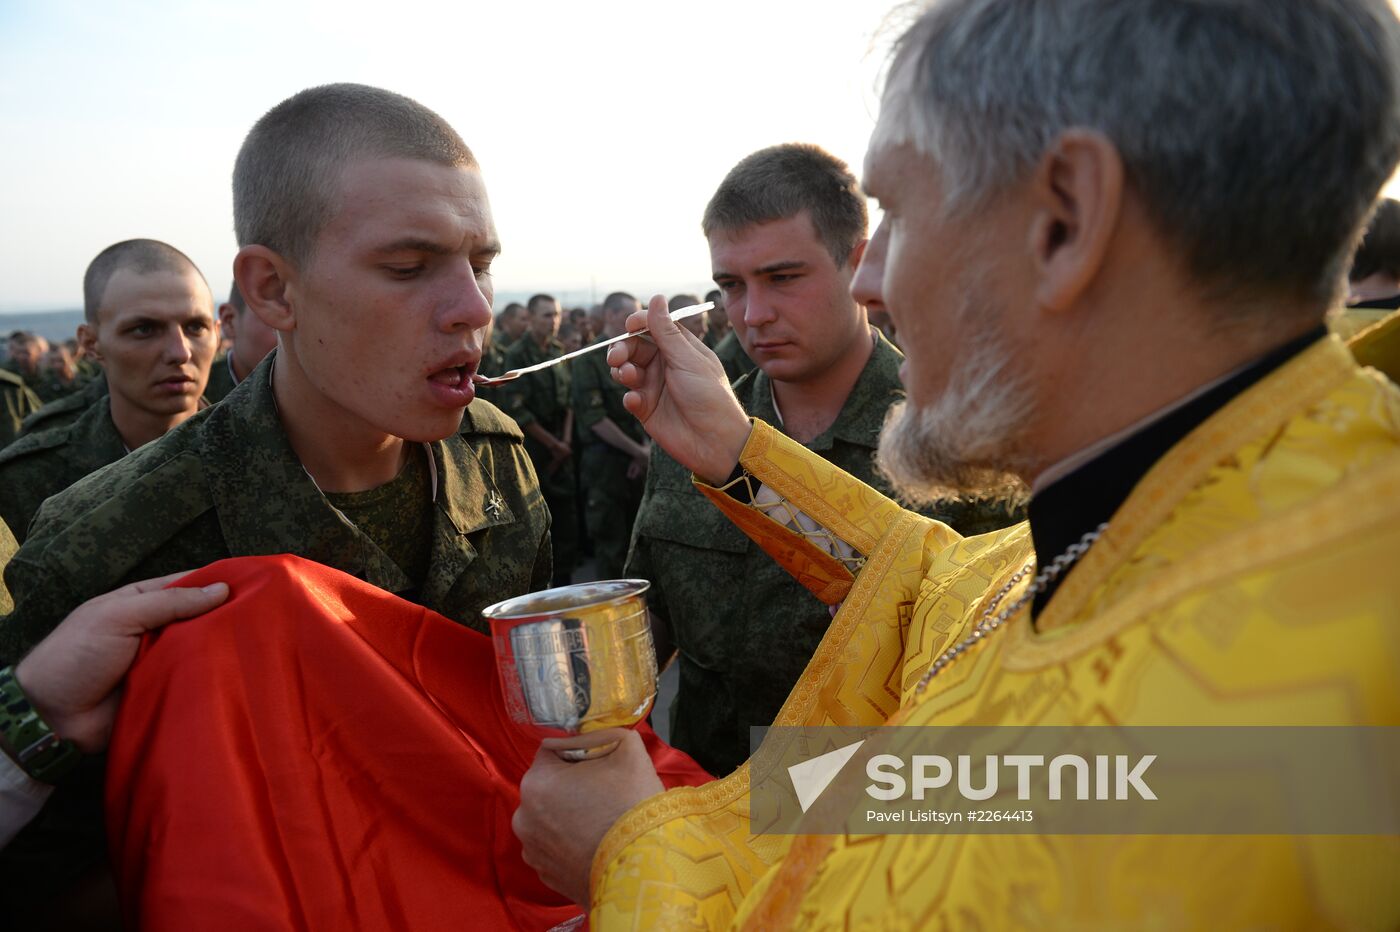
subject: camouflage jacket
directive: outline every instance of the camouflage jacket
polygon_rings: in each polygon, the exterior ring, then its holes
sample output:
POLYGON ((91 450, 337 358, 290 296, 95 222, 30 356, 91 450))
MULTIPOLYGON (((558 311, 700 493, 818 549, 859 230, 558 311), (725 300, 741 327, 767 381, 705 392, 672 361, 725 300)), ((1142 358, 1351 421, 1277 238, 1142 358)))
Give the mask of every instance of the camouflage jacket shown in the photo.
MULTIPOLYGON (((403 593, 413 588, 402 570, 360 530, 333 509, 294 454, 277 415, 269 379, 271 356, 222 402, 205 409, 167 434, 46 501, 4 575, 17 607, 0 625, 0 663, 12 658, 41 639, 77 604, 132 580, 196 568, 229 556, 293 553, 352 574, 388 591, 403 593)), ((548 583, 551 569, 547 509, 521 444, 521 431, 489 403, 474 402, 467 410, 459 433, 430 445, 437 481, 429 572, 414 601, 484 632, 480 608, 548 583)))
POLYGON ((505 362, 506 349, 498 344, 493 336, 492 340, 483 350, 482 357, 478 366, 478 372, 483 375, 498 376, 509 369, 505 362))
POLYGON ((23 421, 40 408, 39 399, 25 384, 22 378, 7 369, 0 369, 0 447, 8 444, 20 434, 23 421))
POLYGON ((108 395, 109 391, 105 374, 99 370, 95 377, 85 383, 79 391, 44 405, 24 419, 20 431, 20 436, 73 423, 90 406, 97 400, 108 395))
POLYGON ((0 515, 22 545, 32 520, 46 499, 66 489, 88 475, 126 455, 125 443, 111 417, 109 396, 104 396, 85 408, 77 419, 68 424, 25 434, 0 453, 0 515))
POLYGON ((606 418, 610 420, 632 439, 640 443, 647 439, 640 422, 625 408, 622 400, 628 389, 612 379, 605 352, 600 350, 571 361, 572 400, 577 430, 585 442, 604 442, 591 431, 592 426, 606 418))
MULTIPOLYGON (((831 612, 696 491, 689 473, 654 444, 644 497, 637 519, 625 575, 651 580, 647 600, 659 623, 667 626, 678 650, 680 686, 671 714, 671 743, 689 753, 711 773, 723 776, 749 757, 749 727, 770 725, 830 624, 831 612)), ((874 351, 834 424, 807 446, 826 459, 887 495, 893 494, 888 482, 875 470, 874 455, 887 410, 905 395, 897 373, 903 354, 878 334, 874 351)), ((733 385, 738 399, 750 415, 781 428, 772 400, 771 379, 758 369, 733 385)), ((934 506, 921 512, 946 521, 949 509, 934 506)))
POLYGON ((238 383, 234 375, 231 358, 231 353, 226 353, 213 360, 208 380, 203 394, 205 399, 210 403, 217 403, 227 396, 238 383))
MULTIPOLYGON (((570 405, 570 381, 567 363, 516 379, 502 387, 506 412, 522 427, 533 421, 557 435, 563 424, 570 405)), ((551 340, 543 350, 526 334, 506 351, 504 363, 507 370, 526 367, 560 356, 564 351, 563 345, 556 340, 551 340)))
POLYGON ((718 343, 713 349, 716 355, 720 360, 730 381, 734 382, 744 375, 754 371, 756 366, 744 349, 736 331, 732 329, 718 343))

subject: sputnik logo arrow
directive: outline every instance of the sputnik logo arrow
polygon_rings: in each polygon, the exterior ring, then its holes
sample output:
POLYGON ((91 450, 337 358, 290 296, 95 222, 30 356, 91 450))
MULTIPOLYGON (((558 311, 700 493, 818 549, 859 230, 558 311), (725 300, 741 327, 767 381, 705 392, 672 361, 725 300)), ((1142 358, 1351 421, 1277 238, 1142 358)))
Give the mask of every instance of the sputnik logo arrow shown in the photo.
POLYGON ((850 745, 831 751, 809 760, 789 767, 788 771, 801 808, 804 813, 808 810, 865 742, 865 738, 850 745))

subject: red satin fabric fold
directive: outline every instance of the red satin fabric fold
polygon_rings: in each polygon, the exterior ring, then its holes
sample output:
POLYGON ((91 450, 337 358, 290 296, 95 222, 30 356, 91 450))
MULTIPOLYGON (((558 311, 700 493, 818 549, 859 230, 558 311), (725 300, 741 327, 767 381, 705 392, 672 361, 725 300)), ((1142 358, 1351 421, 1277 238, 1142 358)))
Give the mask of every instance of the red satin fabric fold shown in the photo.
MULTIPOLYGON (((109 840, 127 924, 145 930, 378 930, 545 929, 578 915, 579 909, 545 887, 523 862, 509 820, 518 802, 518 784, 539 743, 510 722, 500 695, 489 638, 329 568, 290 556, 224 560, 186 578, 185 586, 229 581, 233 592, 227 604, 200 619, 171 626, 149 639, 130 674, 109 753, 106 793, 109 840)), ((642 731, 665 785, 698 785, 711 779, 688 756, 667 746, 643 725, 642 731)))

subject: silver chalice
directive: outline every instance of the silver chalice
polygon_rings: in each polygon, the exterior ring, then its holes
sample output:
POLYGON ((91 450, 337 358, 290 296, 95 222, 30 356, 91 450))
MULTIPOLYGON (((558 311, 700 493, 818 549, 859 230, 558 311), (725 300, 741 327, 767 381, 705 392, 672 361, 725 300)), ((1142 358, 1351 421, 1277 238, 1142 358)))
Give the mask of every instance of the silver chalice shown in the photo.
MULTIPOLYGON (((507 709, 514 721, 544 737, 577 735, 612 727, 634 725, 646 715, 655 697, 657 673, 654 648, 643 593, 650 587, 646 580, 609 580, 554 588, 502 601, 482 610, 491 627, 496 660, 507 709)), ((561 750, 560 756, 571 761, 605 755, 616 747, 616 742, 592 748, 561 750)))

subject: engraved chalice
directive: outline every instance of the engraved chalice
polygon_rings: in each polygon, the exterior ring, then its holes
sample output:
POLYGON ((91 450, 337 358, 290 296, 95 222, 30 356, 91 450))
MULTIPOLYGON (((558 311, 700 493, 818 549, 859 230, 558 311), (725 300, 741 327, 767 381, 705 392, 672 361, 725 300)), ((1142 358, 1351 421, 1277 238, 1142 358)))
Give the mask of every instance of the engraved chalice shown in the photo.
MULTIPOLYGON (((631 727, 646 715, 656 695, 656 658, 643 594, 650 585, 646 580, 608 580, 554 588, 498 602, 481 613, 490 623, 499 676, 508 712, 516 723, 544 737, 577 735, 612 727, 631 727)), ((559 750, 563 759, 578 760, 605 755, 617 747, 616 742, 592 748, 559 750)))

